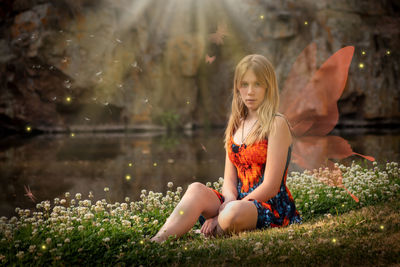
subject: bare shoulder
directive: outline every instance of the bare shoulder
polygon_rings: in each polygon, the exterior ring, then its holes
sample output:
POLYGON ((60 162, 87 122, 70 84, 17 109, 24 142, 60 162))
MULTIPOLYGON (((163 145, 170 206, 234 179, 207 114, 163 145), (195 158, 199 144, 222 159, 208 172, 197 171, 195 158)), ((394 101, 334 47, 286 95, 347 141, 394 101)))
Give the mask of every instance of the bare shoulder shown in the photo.
POLYGON ((277 138, 282 139, 289 143, 290 145, 292 142, 292 137, 287 120, 282 116, 275 116, 273 121, 271 134, 270 135, 277 138))

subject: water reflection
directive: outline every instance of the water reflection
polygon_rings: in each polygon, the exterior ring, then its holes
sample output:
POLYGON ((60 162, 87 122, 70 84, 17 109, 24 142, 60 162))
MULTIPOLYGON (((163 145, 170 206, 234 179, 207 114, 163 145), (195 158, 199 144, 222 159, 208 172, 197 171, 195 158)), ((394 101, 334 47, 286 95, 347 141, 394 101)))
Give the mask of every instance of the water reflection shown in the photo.
MULTIPOLYGON (((0 216, 13 216, 15 207, 32 208, 36 205, 25 196, 24 185, 29 185, 38 202, 46 199, 52 200, 56 197, 62 198, 64 192, 70 192, 73 197, 78 192, 83 194, 82 198, 87 198, 89 191, 93 191, 95 201, 106 197, 103 187, 109 187, 110 191, 107 196, 111 201, 124 201, 125 196, 135 200, 139 199, 140 191, 144 189, 160 192, 166 192, 168 182, 173 181, 175 186, 181 186, 185 189, 192 182, 199 181, 204 183, 208 181, 212 182, 223 176, 225 155, 223 147, 223 129, 208 131, 201 130, 178 135, 151 134, 77 134, 73 137, 66 135, 44 135, 29 139, 14 138, 0 141, 0 178, 2 183, 1 192, 0 216)), ((348 132, 335 132, 335 134, 346 138, 356 152, 374 156, 378 162, 393 161, 400 161, 400 133, 385 134, 348 132)), ((359 158, 355 156, 343 161, 348 163, 359 158)), ((295 166, 290 170, 296 170, 295 166)))

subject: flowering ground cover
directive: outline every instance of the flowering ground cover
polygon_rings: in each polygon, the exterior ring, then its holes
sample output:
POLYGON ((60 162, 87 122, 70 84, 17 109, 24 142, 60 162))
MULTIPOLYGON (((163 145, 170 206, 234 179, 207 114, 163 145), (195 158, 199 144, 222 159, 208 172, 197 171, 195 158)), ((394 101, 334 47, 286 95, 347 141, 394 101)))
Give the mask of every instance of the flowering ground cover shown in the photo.
MULTIPOLYGON (((393 162, 382 165, 375 163, 369 166, 354 163, 349 167, 338 165, 343 174, 343 185, 358 198, 360 202, 355 202, 344 188, 330 186, 317 179, 309 172, 292 172, 287 179, 287 184, 296 202, 296 206, 303 218, 303 224, 279 228, 251 231, 232 236, 208 239, 197 231, 201 226, 197 223, 190 232, 178 240, 171 238, 161 245, 148 241, 156 233, 180 199, 184 189, 178 186, 174 192, 172 183, 167 184, 170 189, 166 194, 142 191, 141 200, 131 202, 127 197, 124 203, 108 203, 107 196, 109 188, 105 188, 105 198, 94 203, 92 193, 85 200, 79 193, 74 196, 66 192, 64 198, 38 203, 34 211, 16 208, 17 217, 8 218, 2 217, 0 221, 0 264, 5 265, 54 265, 58 266, 73 265, 207 265, 237 265, 275 264, 383 265, 400 263, 398 256, 400 251, 400 179, 398 163, 393 162)), ((221 177, 218 182, 208 184, 219 191, 223 182, 221 177)))

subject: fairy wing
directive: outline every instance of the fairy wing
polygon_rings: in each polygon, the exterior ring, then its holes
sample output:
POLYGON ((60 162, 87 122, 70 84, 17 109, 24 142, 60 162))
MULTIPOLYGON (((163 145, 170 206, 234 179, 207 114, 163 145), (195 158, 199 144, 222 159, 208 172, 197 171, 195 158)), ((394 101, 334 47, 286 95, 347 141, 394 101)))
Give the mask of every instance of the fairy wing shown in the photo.
POLYGON ((295 136, 314 135, 319 136, 323 136, 329 133, 337 123, 338 119, 338 115, 337 102, 343 91, 347 81, 348 71, 354 51, 354 47, 348 46, 341 49, 324 62, 317 71, 315 67, 316 57, 316 44, 312 43, 304 49, 295 62, 284 85, 281 95, 280 112, 286 115, 293 128, 295 136))
MULTIPOLYGON (((348 71, 354 52, 354 47, 350 46, 345 47, 339 50, 323 63, 320 68, 316 71, 316 46, 314 42, 303 50, 294 63, 280 95, 281 100, 280 107, 280 112, 286 116, 291 125, 294 137, 294 146, 292 156, 292 161, 301 167, 310 170, 318 169, 321 167, 329 167, 334 174, 327 177, 318 173, 313 176, 330 185, 343 187, 341 172, 336 168, 330 159, 342 159, 355 154, 362 156, 370 160, 375 160, 371 157, 365 156, 354 152, 346 140, 341 137, 335 136, 326 136, 332 130, 337 123, 339 115, 337 106, 337 102, 341 95, 345 87, 348 75, 348 71)), ((345 188, 356 201, 359 200, 345 188)))

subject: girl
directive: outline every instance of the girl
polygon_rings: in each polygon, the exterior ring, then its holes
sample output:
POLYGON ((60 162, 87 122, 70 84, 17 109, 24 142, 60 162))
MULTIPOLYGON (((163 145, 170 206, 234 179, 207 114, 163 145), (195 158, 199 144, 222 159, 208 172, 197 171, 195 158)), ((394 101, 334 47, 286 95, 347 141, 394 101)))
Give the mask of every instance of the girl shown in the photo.
POLYGON ((162 242, 172 235, 180 236, 188 232, 194 225, 198 218, 202 225, 201 232, 207 236, 226 233, 235 233, 246 230, 284 226, 294 223, 301 223, 301 219, 289 190, 286 186, 287 171, 292 149, 292 138, 289 126, 283 115, 277 113, 279 102, 279 92, 275 72, 272 65, 264 56, 255 54, 244 57, 235 68, 233 92, 232 111, 225 134, 224 146, 226 151, 224 178, 222 194, 217 191, 197 182, 190 184, 181 200, 160 230, 151 240, 157 242, 162 242))

